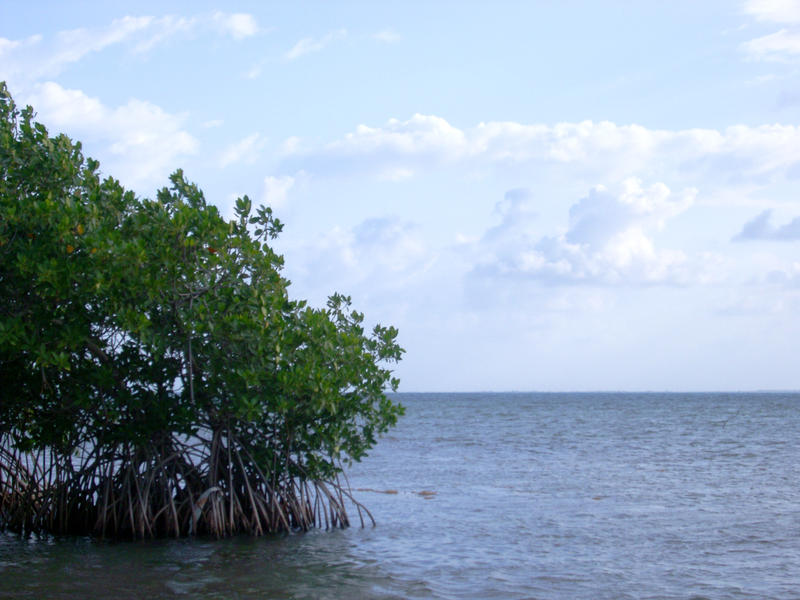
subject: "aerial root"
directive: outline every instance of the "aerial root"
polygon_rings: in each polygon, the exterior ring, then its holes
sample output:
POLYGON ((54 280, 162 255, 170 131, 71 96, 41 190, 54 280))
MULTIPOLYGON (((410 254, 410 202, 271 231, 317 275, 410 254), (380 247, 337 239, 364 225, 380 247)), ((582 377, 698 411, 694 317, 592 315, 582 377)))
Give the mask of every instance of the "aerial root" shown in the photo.
POLYGON ((297 458, 285 457, 279 461, 271 460, 268 468, 254 459, 252 450, 228 431, 207 440, 177 441, 144 449, 128 446, 100 451, 97 444, 87 451, 25 453, 14 448, 8 435, 0 436, 0 528, 24 534, 38 533, 92 535, 104 538, 148 538, 192 535, 229 536, 239 534, 261 535, 280 532, 305 531, 315 527, 344 528, 350 525, 346 505, 355 506, 362 528, 367 518, 374 526, 374 520, 368 510, 354 498, 348 484, 337 477, 325 481, 306 478, 297 458))

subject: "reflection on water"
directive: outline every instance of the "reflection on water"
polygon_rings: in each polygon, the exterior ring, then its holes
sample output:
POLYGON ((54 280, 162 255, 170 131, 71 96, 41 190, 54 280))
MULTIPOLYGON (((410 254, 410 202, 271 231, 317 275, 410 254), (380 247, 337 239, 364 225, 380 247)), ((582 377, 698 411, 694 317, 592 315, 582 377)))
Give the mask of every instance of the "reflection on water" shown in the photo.
POLYGON ((160 541, 143 543, 101 543, 80 539, 26 541, 0 534, 0 598, 376 598, 483 598, 602 599, 649 598, 782 599, 799 597, 800 547, 800 394, 649 394, 458 394, 402 396, 408 415, 349 476, 352 485, 375 516, 379 526, 258 539, 160 541))
POLYGON ((383 573, 376 559, 354 559, 351 546, 361 537, 372 535, 371 530, 314 532, 304 535, 282 536, 260 539, 242 537, 228 540, 175 540, 134 543, 99 543, 84 539, 34 540, 26 541, 13 536, 0 536, 0 598, 170 598, 174 597, 201 598, 381 598, 430 597, 430 592, 421 584, 415 587, 404 581, 402 590, 396 590, 391 577, 383 573))

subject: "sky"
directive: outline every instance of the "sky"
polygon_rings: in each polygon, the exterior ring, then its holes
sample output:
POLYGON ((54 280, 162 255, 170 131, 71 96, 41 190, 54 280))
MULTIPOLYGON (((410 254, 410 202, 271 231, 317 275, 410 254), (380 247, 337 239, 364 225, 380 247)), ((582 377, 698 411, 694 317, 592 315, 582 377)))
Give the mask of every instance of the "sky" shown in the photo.
POLYGON ((517 391, 665 390, 684 391, 800 389, 800 0, 425 2, 46 2, 7 0, 0 3, 0 74, 19 105, 32 105, 48 130, 82 141, 85 155, 99 159, 102 171, 143 197, 153 197, 179 167, 228 218, 238 195, 272 207, 286 227, 274 246, 285 258, 291 294, 321 307, 332 292, 349 294, 368 322, 396 326, 406 354, 396 369, 403 391, 517 391))

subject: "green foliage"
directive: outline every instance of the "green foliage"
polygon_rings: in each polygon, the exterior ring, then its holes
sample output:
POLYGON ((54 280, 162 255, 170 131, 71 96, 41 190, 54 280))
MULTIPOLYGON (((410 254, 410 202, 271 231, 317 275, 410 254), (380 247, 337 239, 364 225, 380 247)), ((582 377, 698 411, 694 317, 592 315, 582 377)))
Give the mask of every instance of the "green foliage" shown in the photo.
POLYGON ((80 145, 61 135, 53 137, 34 119, 31 107, 18 111, 4 84, 0 84, 0 527, 142 536, 206 531, 219 535, 245 531, 256 533, 312 525, 322 518, 306 497, 309 481, 336 512, 334 522, 346 525, 341 488, 331 492, 343 462, 361 459, 403 411, 384 394, 399 384, 385 365, 402 358, 395 328, 378 326, 366 334, 362 314, 351 309, 350 298, 335 293, 323 309, 289 298, 287 280, 281 276, 282 259, 269 245, 283 227, 268 207, 253 209, 247 196, 236 200, 236 219, 227 222, 178 169, 154 200, 140 199, 111 178, 100 178, 97 161, 83 158, 80 145))

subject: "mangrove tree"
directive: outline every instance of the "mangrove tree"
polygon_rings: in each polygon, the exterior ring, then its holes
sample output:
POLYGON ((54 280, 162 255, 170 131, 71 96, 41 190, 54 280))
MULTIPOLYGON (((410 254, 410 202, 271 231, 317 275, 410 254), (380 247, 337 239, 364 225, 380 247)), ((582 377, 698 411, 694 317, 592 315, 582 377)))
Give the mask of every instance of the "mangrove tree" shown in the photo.
POLYGON ((63 135, 51 136, 29 107, 19 110, 4 84, 0 84, 0 528, 22 533, 39 532, 139 538, 201 534, 221 536, 346 526, 354 506, 362 523, 371 515, 352 496, 341 469, 352 461, 361 459, 403 411, 385 394, 399 385, 389 367, 402 356, 394 328, 379 326, 365 332, 362 314, 352 309, 349 298, 335 293, 322 309, 289 297, 288 282, 281 274, 283 260, 270 245, 283 227, 268 207, 253 208, 247 196, 237 199, 234 218, 228 221, 178 169, 154 199, 139 198, 111 177, 101 177, 98 162, 83 156, 80 144, 63 135))

